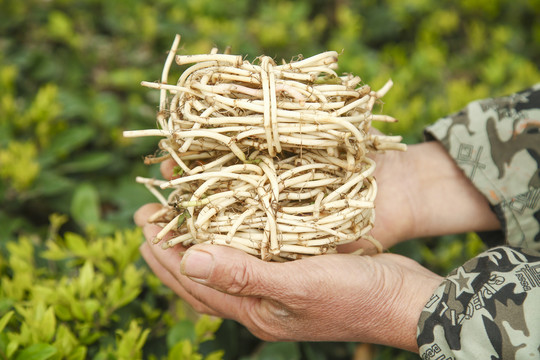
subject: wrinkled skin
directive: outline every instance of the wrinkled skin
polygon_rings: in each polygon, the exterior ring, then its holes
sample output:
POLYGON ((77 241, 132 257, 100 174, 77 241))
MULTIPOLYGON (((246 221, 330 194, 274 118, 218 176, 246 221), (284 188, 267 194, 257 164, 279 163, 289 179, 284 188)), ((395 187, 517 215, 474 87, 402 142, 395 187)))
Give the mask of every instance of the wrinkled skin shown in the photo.
MULTIPOLYGON (((387 253, 370 256, 339 254, 314 257, 287 263, 268 263, 233 248, 206 244, 196 245, 187 250, 179 246, 165 250, 151 242, 161 228, 147 222, 147 218, 159 208, 160 204, 146 204, 135 215, 136 224, 142 227, 147 242, 141 246, 141 253, 156 275, 169 287, 199 312, 235 320, 243 324, 255 335, 264 340, 329 341, 356 341, 384 344, 417 352, 416 337, 416 325, 423 307, 442 278, 403 256, 387 253)), ((376 157, 379 192, 376 202, 377 215, 373 235, 387 248, 401 241, 415 237, 468 231, 491 230, 497 228, 498 223, 485 200, 455 166, 443 149, 436 142, 411 146, 407 153, 390 153, 376 157)), ((171 162, 162 164, 162 171, 165 177, 171 177, 171 162)), ((361 241, 340 249, 346 252, 368 244, 361 241)))

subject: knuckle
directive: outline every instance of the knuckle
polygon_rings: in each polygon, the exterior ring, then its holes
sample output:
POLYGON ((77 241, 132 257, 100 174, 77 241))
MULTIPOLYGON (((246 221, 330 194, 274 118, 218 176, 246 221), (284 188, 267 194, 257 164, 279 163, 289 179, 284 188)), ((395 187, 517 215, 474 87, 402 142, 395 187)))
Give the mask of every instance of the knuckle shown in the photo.
POLYGON ((286 310, 278 304, 268 300, 261 300, 255 307, 246 313, 246 320, 248 329, 256 336, 262 340, 267 341, 285 341, 290 340, 291 336, 290 336, 293 325, 295 322, 293 316, 286 310))
POLYGON ((231 275, 229 284, 227 286, 227 292, 232 295, 240 295, 244 294, 250 290, 251 283, 254 279, 252 272, 250 267, 241 264, 234 267, 231 275))
POLYGON ((267 321, 258 322, 254 323, 250 326, 247 327, 253 335, 260 339, 264 341, 272 342, 279 341, 284 341, 286 338, 285 329, 279 326, 275 326, 275 324, 271 324, 267 321))

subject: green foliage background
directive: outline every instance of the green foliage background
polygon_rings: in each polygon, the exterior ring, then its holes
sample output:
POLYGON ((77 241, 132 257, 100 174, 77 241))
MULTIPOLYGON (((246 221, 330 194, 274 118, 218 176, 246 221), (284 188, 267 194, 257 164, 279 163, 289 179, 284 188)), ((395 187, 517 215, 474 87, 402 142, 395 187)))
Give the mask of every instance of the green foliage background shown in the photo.
MULTIPOLYGON (((400 123, 380 126, 383 132, 403 135, 407 143, 422 141, 422 129, 440 117, 458 110, 471 100, 518 91, 540 80, 540 0, 363 0, 270 0, 263 2, 252 0, 217 1, 207 0, 49 0, 0 0, 0 359, 64 359, 207 358, 298 359, 351 358, 354 344, 260 343, 235 323, 225 321, 216 333, 219 321, 193 316, 147 269, 136 251, 142 237, 130 220, 137 207, 152 199, 145 188, 134 183, 135 175, 156 175, 159 169, 143 166, 141 157, 154 151, 153 139, 123 140, 122 130, 153 127, 157 105, 157 93, 140 87, 141 80, 157 80, 175 33, 181 34, 184 54, 207 53, 212 46, 232 46, 233 52, 252 59, 261 54, 290 59, 299 54, 307 56, 327 50, 341 51, 340 72, 353 72, 376 89, 391 77, 396 85, 385 98, 384 112, 398 118, 400 123)), ((443 275, 484 247, 475 234, 407 242, 393 250, 413 257, 443 275)), ((417 356, 377 346, 375 358, 409 359, 417 356)), ((181 69, 175 69, 170 78, 179 76, 181 69)))

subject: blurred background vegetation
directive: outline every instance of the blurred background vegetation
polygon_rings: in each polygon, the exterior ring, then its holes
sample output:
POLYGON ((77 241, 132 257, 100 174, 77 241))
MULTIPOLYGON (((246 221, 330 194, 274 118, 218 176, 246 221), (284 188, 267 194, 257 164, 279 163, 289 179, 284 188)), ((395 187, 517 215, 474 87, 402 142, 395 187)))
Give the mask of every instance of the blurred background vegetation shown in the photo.
MULTIPOLYGON (((176 32, 182 35, 181 54, 207 53, 214 44, 223 49, 230 44, 235 54, 245 54, 249 60, 263 54, 288 60, 299 54, 309 56, 329 49, 340 52, 340 72, 352 72, 376 89, 391 77, 396 85, 385 98, 384 113, 397 117, 401 122, 379 127, 384 132, 402 135, 408 144, 422 141, 422 128, 439 118, 460 109, 471 100, 515 92, 540 81, 540 0, 459 0, 443 2, 432 0, 270 0, 263 2, 252 0, 213 1, 209 0, 0 0, 0 359, 300 359, 347 359, 367 353, 363 359, 417 359, 416 355, 383 347, 361 347, 348 343, 261 343, 236 323, 196 316, 159 283, 140 259, 137 249, 143 238, 131 221, 135 209, 152 199, 145 188, 133 182, 136 175, 153 176, 159 170, 142 164, 142 157, 155 151, 154 139, 123 139, 122 130, 153 127, 159 93, 140 87, 141 80, 158 81, 166 54, 176 32)), ((431 239, 413 240, 394 249, 419 261, 442 275, 484 248, 475 233, 431 239)), ((171 80, 180 74, 181 68, 171 72, 171 80)))

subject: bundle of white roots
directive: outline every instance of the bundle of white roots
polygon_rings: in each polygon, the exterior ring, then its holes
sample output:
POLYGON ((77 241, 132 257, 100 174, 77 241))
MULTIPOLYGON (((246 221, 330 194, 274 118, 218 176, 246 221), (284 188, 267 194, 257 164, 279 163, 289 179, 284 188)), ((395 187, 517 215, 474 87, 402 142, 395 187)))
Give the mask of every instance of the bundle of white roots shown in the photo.
POLYGON ((176 163, 176 176, 171 181, 138 177, 137 181, 145 185, 163 205, 149 220, 164 227, 154 240, 166 248, 181 244, 185 246, 201 243, 210 243, 235 247, 265 260, 297 259, 306 256, 337 252, 337 246, 362 239, 372 243, 381 252, 382 246, 369 235, 375 218, 374 205, 377 187, 373 174, 376 164, 367 155, 371 152, 390 150, 406 150, 399 137, 378 135, 370 133, 371 121, 396 121, 389 116, 372 114, 372 108, 393 84, 389 80, 379 91, 373 91, 356 76, 336 74, 338 54, 332 51, 278 65, 270 57, 262 56, 252 63, 228 52, 219 55, 216 49, 205 55, 175 55, 181 38, 177 35, 165 63, 161 82, 142 82, 144 86, 161 90, 160 109, 157 117, 158 129, 126 131, 125 137, 159 136, 160 154, 146 158, 146 163, 155 163, 170 159, 176 163), (184 71, 175 85, 167 84, 167 78, 174 59, 178 65, 193 64, 184 71), (168 195, 157 189, 169 189, 168 195))

